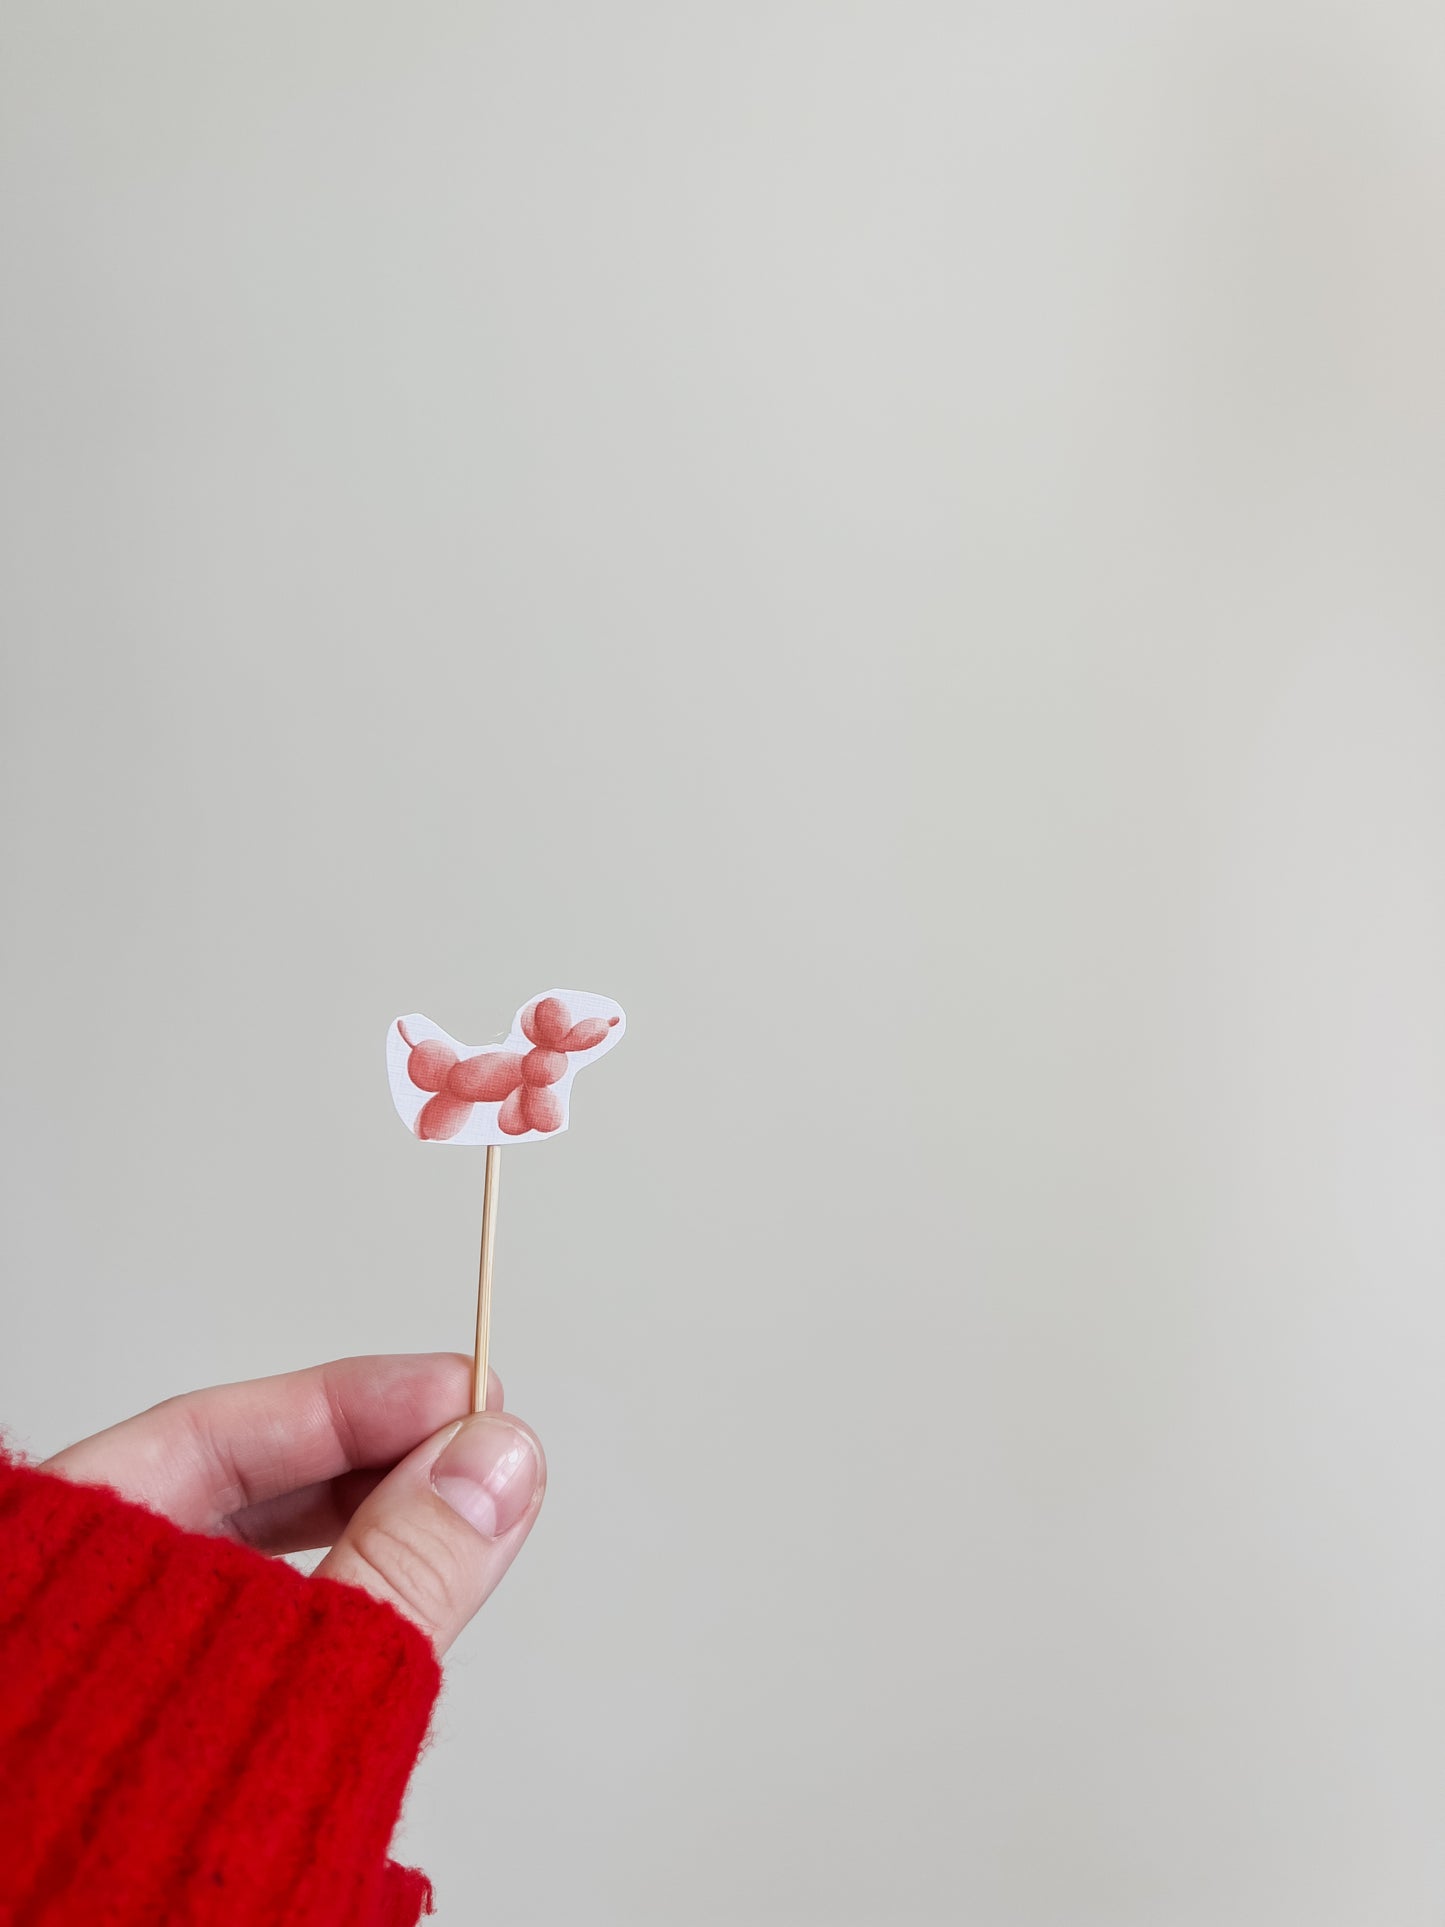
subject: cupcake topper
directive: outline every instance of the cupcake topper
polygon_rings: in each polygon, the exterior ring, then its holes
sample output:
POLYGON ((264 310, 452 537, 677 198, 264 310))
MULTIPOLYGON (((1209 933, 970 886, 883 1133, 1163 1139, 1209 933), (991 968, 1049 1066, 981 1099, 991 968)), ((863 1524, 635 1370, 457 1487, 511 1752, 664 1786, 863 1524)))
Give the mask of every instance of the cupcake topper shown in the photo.
POLYGON ((555 989, 533 999, 518 1012, 505 1043, 482 1047, 465 1046, 417 1013, 395 1020, 387 1035, 387 1064, 391 1093, 398 1113, 416 1137, 427 1142, 486 1146, 472 1410, 485 1408, 492 1274, 500 1169, 500 1147, 509 1141, 528 1142, 555 1135, 568 1127, 571 1090, 578 1071, 607 1053, 623 1036, 626 1021, 620 1005, 591 993, 555 989))

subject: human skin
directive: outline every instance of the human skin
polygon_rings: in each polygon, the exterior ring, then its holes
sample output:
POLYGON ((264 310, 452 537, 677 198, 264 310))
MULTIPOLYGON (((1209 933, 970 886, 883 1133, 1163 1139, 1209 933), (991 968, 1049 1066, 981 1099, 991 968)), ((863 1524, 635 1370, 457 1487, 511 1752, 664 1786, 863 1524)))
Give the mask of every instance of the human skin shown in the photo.
POLYGON ((486 1412, 469 1416, 471 1361, 457 1353, 350 1358, 272 1377, 182 1394, 63 1450, 43 1469, 80 1482, 103 1485, 195 1532, 229 1535, 268 1555, 329 1547, 315 1573, 358 1587, 389 1603, 419 1625, 442 1653, 494 1590, 531 1529, 545 1492, 545 1459, 531 1429, 504 1411, 501 1382, 490 1373, 486 1412))

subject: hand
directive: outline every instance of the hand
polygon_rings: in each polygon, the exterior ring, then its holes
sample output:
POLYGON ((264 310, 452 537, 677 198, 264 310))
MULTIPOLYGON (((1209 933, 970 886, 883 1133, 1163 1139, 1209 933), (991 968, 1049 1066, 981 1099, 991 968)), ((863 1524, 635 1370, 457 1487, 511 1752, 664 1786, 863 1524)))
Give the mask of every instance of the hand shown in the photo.
POLYGON ((330 1546, 316 1573, 360 1587, 409 1616, 444 1651, 501 1580, 538 1514, 545 1487, 545 1463, 539 1442, 526 1426, 503 1412, 501 1383, 490 1375, 486 1413, 460 1418, 470 1403, 471 1361, 454 1354, 351 1358, 278 1376, 178 1396, 60 1452, 43 1469, 76 1481, 106 1486, 195 1532, 227 1534, 269 1554, 330 1546))

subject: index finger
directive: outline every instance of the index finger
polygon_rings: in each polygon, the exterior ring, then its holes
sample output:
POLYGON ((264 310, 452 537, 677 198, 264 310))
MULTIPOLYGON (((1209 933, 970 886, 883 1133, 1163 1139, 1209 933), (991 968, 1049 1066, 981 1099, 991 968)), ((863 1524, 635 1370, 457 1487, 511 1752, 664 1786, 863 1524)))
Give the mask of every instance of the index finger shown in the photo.
MULTIPOLYGON (((183 1394, 67 1448, 43 1467, 78 1482, 102 1484, 192 1530, 212 1530, 235 1510, 359 1469, 390 1467, 447 1422, 469 1411, 471 1360, 456 1352, 348 1358, 280 1375, 183 1394)), ((500 1405, 500 1386, 492 1375, 487 1404, 500 1405)))

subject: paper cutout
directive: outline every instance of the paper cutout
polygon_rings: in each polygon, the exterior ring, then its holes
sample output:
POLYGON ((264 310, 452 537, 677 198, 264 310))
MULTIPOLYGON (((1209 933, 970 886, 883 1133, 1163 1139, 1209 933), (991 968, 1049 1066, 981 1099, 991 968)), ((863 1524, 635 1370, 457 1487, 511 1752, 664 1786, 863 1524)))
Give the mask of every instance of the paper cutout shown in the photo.
POLYGON ((590 993, 554 989, 533 999, 518 1011, 508 1038, 500 1045, 477 1047, 462 1044, 418 1013, 394 1021, 387 1038, 387 1072, 396 1111, 414 1134, 425 1141, 470 1145, 505 1144, 551 1136, 568 1128, 570 1091, 578 1071, 607 1053, 625 1033, 625 1015, 615 1001, 590 993))

